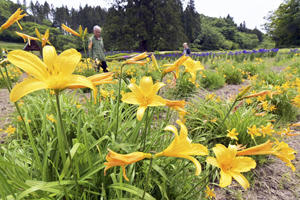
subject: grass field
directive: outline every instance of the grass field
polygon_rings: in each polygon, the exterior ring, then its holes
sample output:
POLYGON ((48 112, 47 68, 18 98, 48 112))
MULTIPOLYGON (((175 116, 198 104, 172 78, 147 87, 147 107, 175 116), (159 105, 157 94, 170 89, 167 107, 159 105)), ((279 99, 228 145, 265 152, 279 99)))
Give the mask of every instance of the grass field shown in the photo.
POLYGON ((0 48, 3 48, 9 50, 19 49, 23 49, 23 48, 25 44, 23 43, 16 43, 8 42, 0 41, 0 48))

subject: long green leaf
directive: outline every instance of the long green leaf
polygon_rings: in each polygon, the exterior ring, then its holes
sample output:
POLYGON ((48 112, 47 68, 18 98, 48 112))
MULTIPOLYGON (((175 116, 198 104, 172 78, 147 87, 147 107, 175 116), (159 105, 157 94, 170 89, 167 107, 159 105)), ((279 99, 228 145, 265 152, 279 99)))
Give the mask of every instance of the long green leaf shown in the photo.
MULTIPOLYGON (((120 190, 126 191, 141 198, 143 197, 144 190, 128 184, 122 183, 117 183, 110 185, 109 188, 120 190)), ((155 200, 154 196, 153 198, 149 193, 146 193, 144 199, 147 200, 155 200)))

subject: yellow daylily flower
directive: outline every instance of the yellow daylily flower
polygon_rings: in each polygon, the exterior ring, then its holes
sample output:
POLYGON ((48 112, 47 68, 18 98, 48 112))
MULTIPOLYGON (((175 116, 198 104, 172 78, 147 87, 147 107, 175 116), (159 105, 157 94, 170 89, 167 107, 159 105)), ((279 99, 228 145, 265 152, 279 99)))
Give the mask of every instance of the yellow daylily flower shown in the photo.
POLYGON ((250 95, 243 97, 242 99, 250 98, 255 97, 265 97, 267 94, 271 99, 273 94, 272 91, 268 90, 264 90, 266 91, 263 91, 250 95))
POLYGON ((24 96, 32 92, 43 89, 47 89, 62 90, 74 86, 80 85, 91 88, 96 92, 96 88, 94 86, 92 82, 85 77, 80 75, 74 75, 72 74, 74 71, 81 58, 81 54, 74 49, 70 49, 66 50, 59 55, 57 55, 55 48, 51 46, 45 46, 43 49, 43 62, 35 55, 31 53, 21 50, 15 50, 8 53, 7 57, 10 62, 19 68, 25 71, 30 77, 26 79, 22 82, 16 85, 12 90, 10 96, 10 101, 15 102, 24 96))
POLYGON ((161 82, 160 82, 153 84, 152 77, 148 77, 144 76, 140 81, 140 85, 138 86, 134 83, 129 84, 128 88, 132 91, 132 92, 122 95, 122 101, 126 103, 132 104, 139 105, 139 107, 137 111, 137 119, 140 121, 143 117, 144 113, 148 106, 165 106, 166 102, 163 98, 157 95, 156 95, 160 88, 164 86, 165 84, 161 82))
POLYGON ((298 96, 294 96, 296 97, 292 99, 293 104, 297 107, 300 108, 300 95, 296 95, 298 96))
POLYGON ((11 125, 9 125, 9 127, 4 131, 9 134, 7 135, 9 136, 15 133, 16 129, 16 128, 11 125))
POLYGON ((35 31, 38 38, 41 43, 41 44, 43 48, 46 44, 50 44, 51 45, 50 41, 49 40, 49 29, 46 30, 44 35, 41 35, 37 28, 35 28, 35 31))
POLYGON ((157 71, 161 72, 161 70, 160 70, 156 59, 154 55, 155 54, 151 54, 151 58, 152 60, 153 66, 157 71))
POLYGON ((155 154, 155 157, 165 156, 170 157, 175 157, 184 158, 189 160, 193 162, 196 168, 196 175, 199 175, 201 171, 201 166, 199 162, 196 158, 192 157, 194 155, 199 155, 201 156, 208 155, 208 148, 200 144, 195 143, 191 143, 191 141, 188 137, 188 131, 185 125, 179 120, 177 120, 176 123, 181 126, 180 133, 178 136, 178 131, 176 127, 172 125, 168 125, 164 130, 173 132, 175 136, 174 140, 172 142, 166 149, 159 153, 155 154))
POLYGON ((184 120, 184 116, 185 116, 187 112, 188 111, 184 110, 184 108, 186 104, 187 103, 183 100, 179 101, 174 100, 176 101, 168 100, 166 98, 166 106, 170 107, 172 109, 176 110, 179 114, 180 120, 184 121, 182 120, 184 120))
POLYGON ((236 132, 236 128, 233 128, 230 132, 228 129, 227 137, 232 138, 230 139, 238 140, 237 135, 240 135, 238 134, 240 133, 236 132))
POLYGON ((81 35, 77 32, 64 24, 61 25, 62 29, 63 29, 68 32, 76 36, 81 37, 81 35))
POLYGON ((185 66, 185 71, 191 74, 192 77, 191 80, 192 83, 195 84, 197 71, 205 69, 204 68, 204 67, 201 63, 200 61, 195 61, 190 57, 188 57, 186 61, 182 64, 185 66))
MULTIPOLYGON (((86 78, 92 82, 94 86, 105 84, 115 83, 115 81, 113 81, 113 79, 114 73, 112 72, 106 72, 108 73, 104 73, 96 74, 88 77, 86 78)), ((83 88, 86 86, 80 85, 74 85, 68 88, 75 89, 79 88, 83 88)))
POLYGON ((250 136, 251 134, 251 138, 254 139, 254 136, 261 136, 261 133, 259 132, 260 130, 255 126, 257 125, 254 125, 251 127, 246 128, 249 129, 247 131, 250 136))
POLYGON ((110 168, 116 166, 121 166, 123 171, 123 177, 128 181, 129 181, 128 176, 127 178, 126 173, 125 166, 133 163, 137 162, 146 158, 150 158, 153 156, 149 153, 138 152, 134 152, 129 154, 119 154, 109 149, 109 152, 106 157, 107 162, 104 163, 105 167, 106 166, 104 170, 104 175, 106 175, 106 171, 110 168))
POLYGON ((224 145, 220 144, 217 144, 213 149, 214 154, 215 152, 216 158, 212 157, 207 157, 206 162, 221 169, 220 175, 221 175, 219 186, 220 184, 220 187, 225 187, 231 184, 233 178, 245 189, 249 188, 249 183, 247 179, 240 173, 243 172, 247 172, 256 167, 256 161, 249 157, 237 156, 237 151, 236 147, 230 146, 227 149, 224 145))
POLYGON ((277 141, 273 147, 274 152, 273 155, 274 155, 280 159, 287 164, 285 165, 289 167, 293 170, 291 171, 295 171, 295 166, 290 161, 295 159, 295 155, 294 154, 298 152, 293 149, 294 148, 288 147, 290 146, 286 143, 282 141, 281 142, 277 141))
POLYGON ((143 65, 147 63, 148 61, 149 60, 141 61, 141 60, 145 59, 148 55, 147 56, 147 52, 146 52, 139 54, 131 58, 126 60, 126 61, 123 62, 123 64, 136 64, 143 65))
POLYGON ((250 155, 259 155, 272 154, 273 151, 272 148, 273 143, 269 140, 264 143, 256 146, 239 151, 237 151, 237 155, 239 156, 250 155))
POLYGON ((263 135, 264 138, 266 135, 272 136, 272 133, 276 132, 273 130, 273 125, 270 123, 269 123, 265 126, 262 125, 260 129, 260 130, 263 135))
POLYGON ((26 14, 22 14, 23 10, 22 11, 19 7, 16 12, 15 10, 15 13, 11 15, 7 21, 2 25, 1 24, 0 31, 1 32, 9 27, 16 22, 21 30, 22 30, 22 26, 19 24, 18 20, 22 19, 25 15, 26 17, 26 14))
POLYGON ((162 66, 166 68, 162 71, 165 73, 172 72, 172 71, 176 71, 176 78, 180 77, 179 76, 179 67, 190 57, 183 55, 172 64, 165 64, 162 66))
POLYGON ((21 33, 16 31, 15 33, 19 36, 23 38, 25 43, 27 39, 29 44, 30 45, 31 45, 30 42, 32 40, 38 40, 38 38, 30 36, 26 34, 21 33))
POLYGON ((205 198, 210 198, 208 199, 216 198, 216 194, 214 193, 214 189, 210 189, 208 185, 207 184, 205 192, 206 194, 205 198))
POLYGON ((288 146, 288 144, 282 141, 283 142, 280 142, 276 140, 276 144, 272 143, 268 140, 268 141, 260 145, 259 145, 249 148, 237 152, 237 155, 264 155, 269 154, 274 155, 280 159, 284 162, 285 162, 288 167, 289 167, 294 171, 295 171, 295 167, 290 161, 295 159, 295 155, 293 154, 297 153, 294 149, 288 146))

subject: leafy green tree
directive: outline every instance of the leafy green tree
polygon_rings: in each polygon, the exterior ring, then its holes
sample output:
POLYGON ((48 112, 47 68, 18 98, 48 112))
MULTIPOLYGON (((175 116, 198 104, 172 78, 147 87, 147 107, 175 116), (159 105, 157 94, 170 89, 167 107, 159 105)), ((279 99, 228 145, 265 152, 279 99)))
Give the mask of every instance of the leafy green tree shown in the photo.
POLYGON ((285 0, 278 8, 276 11, 271 14, 268 18, 269 22, 265 24, 265 27, 267 31, 275 41, 276 43, 276 47, 284 47, 299 46, 300 44, 300 0, 285 0))

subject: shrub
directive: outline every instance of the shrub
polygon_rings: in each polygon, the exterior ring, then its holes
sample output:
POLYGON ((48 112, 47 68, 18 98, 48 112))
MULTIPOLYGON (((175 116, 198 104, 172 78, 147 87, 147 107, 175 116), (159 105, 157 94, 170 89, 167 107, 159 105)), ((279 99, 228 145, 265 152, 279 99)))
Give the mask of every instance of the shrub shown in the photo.
POLYGON ((237 68, 236 67, 232 65, 233 66, 229 65, 224 65, 224 66, 220 68, 220 70, 225 76, 225 82, 228 84, 238 84, 242 83, 242 74, 241 69, 237 68))
POLYGON ((225 83, 225 79, 223 75, 218 73, 214 71, 209 70, 205 70, 207 71, 204 71, 203 75, 200 81, 201 82, 201 86, 210 90, 221 88, 225 83))

